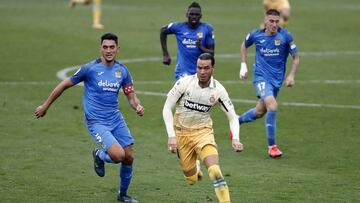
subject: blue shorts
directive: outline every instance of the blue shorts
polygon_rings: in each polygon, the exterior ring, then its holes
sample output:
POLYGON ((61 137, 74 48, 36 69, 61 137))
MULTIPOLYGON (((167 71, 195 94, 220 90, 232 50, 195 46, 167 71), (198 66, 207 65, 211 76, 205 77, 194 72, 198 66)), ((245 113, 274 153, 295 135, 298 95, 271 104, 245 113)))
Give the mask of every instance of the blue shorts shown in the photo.
POLYGON ((134 144, 134 140, 126 124, 125 123, 121 123, 117 125, 114 127, 112 127, 97 123, 93 123, 91 124, 87 124, 87 128, 89 132, 93 138, 99 146, 101 148, 104 150, 108 150, 112 144, 117 143, 118 143, 123 147, 125 147, 134 144))
POLYGON ((264 80, 260 81, 258 81, 254 83, 255 88, 257 93, 257 97, 263 100, 268 96, 273 96, 275 98, 277 97, 279 90, 279 88, 275 87, 270 83, 264 80))

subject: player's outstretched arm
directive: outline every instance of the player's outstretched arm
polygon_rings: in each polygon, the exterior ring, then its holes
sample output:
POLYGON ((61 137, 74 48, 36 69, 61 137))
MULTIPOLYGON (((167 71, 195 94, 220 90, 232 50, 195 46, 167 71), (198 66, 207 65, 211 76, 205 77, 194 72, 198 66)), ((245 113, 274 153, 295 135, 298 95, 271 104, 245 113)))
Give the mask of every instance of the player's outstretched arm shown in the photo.
POLYGON ((163 118, 168 136, 168 150, 173 153, 175 153, 177 149, 177 143, 173 126, 173 116, 172 109, 174 108, 175 104, 171 99, 167 98, 163 108, 163 118))
POLYGON ((73 85, 72 81, 70 79, 66 79, 64 80, 58 84, 50 94, 43 104, 37 107, 35 111, 35 116, 38 118, 45 116, 47 111, 53 102, 67 89, 73 85))
POLYGON ((292 67, 286 79, 285 84, 287 87, 291 87, 295 85, 295 77, 300 61, 299 55, 297 54, 293 54, 295 55, 292 55, 293 60, 292 63, 292 67))
POLYGON ((135 111, 139 116, 143 116, 144 114, 145 109, 144 108, 140 103, 140 101, 137 97, 134 91, 128 93, 127 94, 125 93, 127 97, 128 101, 130 105, 135 111))
POLYGON ((222 101, 221 109, 226 115, 229 121, 230 129, 230 130, 232 133, 232 146, 234 150, 234 151, 239 152, 243 151, 243 145, 240 141, 240 126, 238 120, 238 116, 237 116, 235 111, 230 101, 230 99, 228 103, 225 99, 223 103, 222 101), (226 104, 231 104, 231 105, 226 106, 226 104))
POLYGON ((168 65, 172 64, 171 63, 171 59, 170 56, 168 52, 167 45, 167 35, 170 33, 167 33, 167 25, 166 25, 162 27, 161 26, 160 33, 160 40, 163 56, 163 64, 168 65))
POLYGON ((233 134, 232 141, 232 146, 234 150, 234 151, 239 152, 243 151, 243 145, 240 141, 240 126, 237 118, 239 117, 235 114, 235 111, 228 113, 227 114, 229 121, 230 129, 233 134))
POLYGON ((247 53, 247 49, 244 43, 244 41, 241 45, 240 49, 241 53, 241 63, 239 75, 240 79, 243 80, 247 79, 248 70, 247 67, 246 63, 247 53))

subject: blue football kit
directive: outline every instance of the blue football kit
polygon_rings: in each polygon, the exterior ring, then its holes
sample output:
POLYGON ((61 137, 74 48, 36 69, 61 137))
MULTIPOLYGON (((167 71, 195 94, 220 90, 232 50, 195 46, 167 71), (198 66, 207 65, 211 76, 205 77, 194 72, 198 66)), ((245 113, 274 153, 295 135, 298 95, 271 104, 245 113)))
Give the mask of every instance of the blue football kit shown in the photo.
MULTIPOLYGON (((255 64, 253 64, 253 84, 255 87, 258 97, 262 100, 269 96, 276 98, 281 87, 286 73, 286 65, 288 54, 295 55, 297 52, 297 48, 290 33, 286 29, 278 28, 277 32, 273 35, 266 34, 265 29, 253 29, 246 37, 244 43, 245 47, 247 48, 254 44, 256 48, 255 60, 255 64)), ((273 157, 281 156, 282 152, 276 147, 276 124, 277 110, 266 110, 265 121, 265 126, 269 149, 268 154, 273 157), (272 154, 272 149, 277 149, 276 155, 272 154)), ((239 117, 239 124, 256 121, 257 117, 255 108, 250 109, 239 117)))
POLYGON ((181 77, 188 75, 193 75, 196 73, 197 63, 197 59, 200 55, 202 53, 199 48, 196 47, 196 42, 198 38, 201 38, 201 44, 208 46, 214 45, 215 42, 214 37, 213 27, 209 24, 200 22, 197 28, 191 29, 186 22, 173 22, 168 25, 166 32, 170 34, 174 34, 176 36, 178 49, 177 58, 177 62, 175 68, 175 80, 177 80, 181 77))
POLYGON ((293 41, 292 35, 285 29, 279 28, 276 34, 272 35, 267 34, 264 29, 254 29, 246 36, 245 41, 245 47, 247 48, 255 43, 256 49, 255 60, 255 64, 253 64, 253 83, 257 91, 258 97, 263 99, 267 96, 272 95, 276 97, 285 77, 286 70, 286 66, 287 58, 289 54, 293 55, 297 53, 297 48, 293 41))
POLYGON ((125 66, 117 61, 116 61, 112 67, 108 67, 101 63, 101 59, 97 59, 82 66, 70 79, 74 85, 80 82, 84 81, 84 86, 83 103, 85 122, 90 133, 99 146, 106 151, 114 142, 118 142, 123 147, 133 144, 134 141, 122 115, 119 110, 119 104, 118 97, 119 91, 122 87, 133 86, 132 78, 129 72, 125 66))

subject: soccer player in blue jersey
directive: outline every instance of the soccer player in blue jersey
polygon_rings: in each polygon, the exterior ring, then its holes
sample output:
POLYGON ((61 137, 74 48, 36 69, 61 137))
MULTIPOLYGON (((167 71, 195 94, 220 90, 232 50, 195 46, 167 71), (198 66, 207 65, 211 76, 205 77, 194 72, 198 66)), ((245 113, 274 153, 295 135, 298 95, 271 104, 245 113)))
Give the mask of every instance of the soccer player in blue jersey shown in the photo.
POLYGON ((81 82, 84 82, 84 93, 83 97, 84 119, 88 130, 100 148, 93 149, 94 165, 94 169, 98 176, 103 177, 105 174, 105 163, 121 163, 120 170, 120 189, 116 199, 122 202, 130 202, 135 203, 139 201, 127 195, 127 191, 132 177, 132 165, 134 157, 132 145, 134 144, 134 140, 119 109, 118 98, 119 90, 122 89, 130 105, 140 117, 144 115, 144 109, 137 97, 134 90, 132 78, 127 68, 122 64, 115 60, 119 50, 117 35, 110 33, 106 33, 101 38, 101 45, 100 49, 102 57, 82 66, 71 78, 64 80, 57 85, 43 104, 36 108, 35 112, 35 116, 39 118, 44 116, 51 105, 65 90, 81 82))
POLYGON ((255 108, 250 109, 239 117, 239 123, 241 124, 254 121, 259 118, 263 117, 265 114, 265 125, 268 144, 268 152, 271 158, 280 157, 282 153, 276 145, 276 127, 277 103, 276 99, 285 77, 287 57, 290 53, 292 57, 292 67, 285 81, 285 86, 290 87, 295 84, 295 76, 299 63, 299 57, 297 53, 297 49, 292 36, 286 29, 279 27, 280 13, 276 10, 271 9, 266 12, 265 21, 265 29, 256 29, 251 31, 246 37, 241 46, 241 58, 240 79, 246 79, 248 70, 246 64, 247 48, 254 44, 256 48, 255 63, 253 66, 253 84, 256 90, 259 100, 255 108))
POLYGON ((171 59, 167 47, 167 35, 172 34, 176 36, 178 48, 177 58, 177 62, 175 66, 175 80, 188 75, 192 75, 196 74, 197 62, 198 57, 203 53, 209 53, 214 55, 214 50, 215 44, 213 27, 209 24, 204 22, 199 22, 202 16, 201 7, 197 2, 193 2, 193 3, 189 5, 186 15, 189 21, 185 22, 173 22, 167 25, 163 26, 160 30, 160 39, 163 56, 163 62, 166 66, 171 64, 171 59))

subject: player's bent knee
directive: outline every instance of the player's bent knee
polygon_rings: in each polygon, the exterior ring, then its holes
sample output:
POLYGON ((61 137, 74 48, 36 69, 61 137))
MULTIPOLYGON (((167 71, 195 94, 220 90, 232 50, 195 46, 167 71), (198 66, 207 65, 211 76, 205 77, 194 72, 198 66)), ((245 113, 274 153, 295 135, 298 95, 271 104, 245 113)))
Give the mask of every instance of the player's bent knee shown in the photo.
POLYGON ((112 159, 114 163, 118 163, 122 162, 125 158, 125 152, 123 148, 118 144, 114 144, 108 149, 108 153, 111 158, 112 159))
POLYGON ((111 158, 114 162, 115 163, 119 163, 123 161, 125 156, 123 154, 119 153, 112 153, 114 154, 109 154, 111 158))
POLYGON ((205 145, 200 152, 200 159, 203 160, 207 157, 213 155, 218 155, 218 152, 215 146, 208 144, 209 145, 205 145))
POLYGON ((266 111, 256 111, 255 114, 256 114, 256 118, 261 118, 265 115, 266 111))

